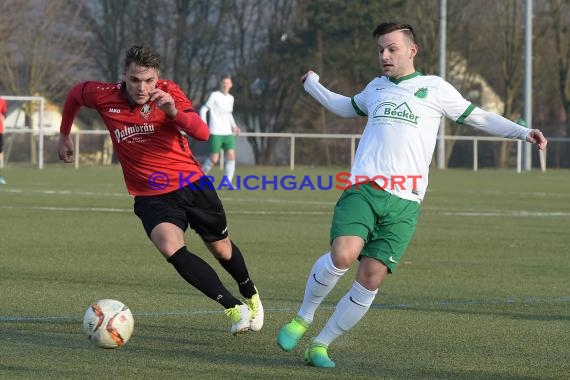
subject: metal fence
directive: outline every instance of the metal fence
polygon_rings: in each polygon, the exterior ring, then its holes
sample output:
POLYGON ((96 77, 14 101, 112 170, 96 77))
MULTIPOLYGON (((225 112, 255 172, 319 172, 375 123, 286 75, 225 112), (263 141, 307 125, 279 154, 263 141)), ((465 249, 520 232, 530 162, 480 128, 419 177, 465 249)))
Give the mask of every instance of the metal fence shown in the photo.
MULTIPOLYGON (((269 165, 288 165, 293 171, 296 165, 320 166, 325 165, 351 166, 361 134, 270 133, 262 133, 244 132, 238 138, 237 156, 239 164, 243 165, 259 163, 269 165), (272 156, 261 163, 256 157, 253 146, 272 140, 272 156)), ((454 146, 448 162, 448 168, 470 168, 474 170, 496 167, 491 152, 504 142, 508 143, 508 167, 520 171, 525 142, 489 136, 444 136, 447 144, 453 141, 454 146)), ((6 129, 4 136, 4 157, 5 165, 18 164, 27 164, 42 168, 44 163, 53 163, 60 162, 56 151, 60 133, 53 131, 44 131, 40 134, 38 130, 24 129, 6 129)), ((114 163, 111 140, 107 130, 83 130, 72 134, 75 144, 75 168, 84 165, 108 165, 114 163)), ((570 168, 570 138, 549 138, 549 145, 545 158, 545 162, 549 168, 570 168)), ((199 159, 205 159, 207 152, 207 143, 191 141, 192 150, 199 159)), ((535 168, 540 168, 540 155, 533 150, 532 163, 535 168)))

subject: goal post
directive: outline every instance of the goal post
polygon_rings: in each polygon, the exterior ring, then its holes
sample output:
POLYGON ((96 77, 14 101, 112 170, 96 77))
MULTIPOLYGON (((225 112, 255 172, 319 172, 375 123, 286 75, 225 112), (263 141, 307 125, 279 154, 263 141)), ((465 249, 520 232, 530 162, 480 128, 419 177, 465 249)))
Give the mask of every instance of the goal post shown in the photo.
POLYGON ((8 102, 12 101, 38 103, 40 105, 36 108, 32 106, 28 108, 27 113, 24 111, 24 120, 28 115, 31 125, 27 126, 24 121, 23 125, 20 125, 20 121, 16 120, 17 125, 10 125, 8 120, 5 120, 5 126, 4 135, 8 132, 29 132, 32 137, 37 133, 38 135, 38 146, 37 150, 38 164, 38 169, 43 169, 44 165, 44 143, 45 127, 44 123, 45 103, 45 98, 40 96, 23 96, 1 95, 0 96, 8 102), (7 129, 11 126, 10 130, 7 129))

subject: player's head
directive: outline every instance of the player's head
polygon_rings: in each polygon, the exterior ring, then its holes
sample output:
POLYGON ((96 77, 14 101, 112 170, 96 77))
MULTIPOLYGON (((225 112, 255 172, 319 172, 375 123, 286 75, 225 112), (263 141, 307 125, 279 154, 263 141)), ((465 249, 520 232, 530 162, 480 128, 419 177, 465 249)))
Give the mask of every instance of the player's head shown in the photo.
POLYGON ((124 66, 124 73, 127 93, 133 102, 140 105, 146 103, 150 97, 150 91, 155 89, 159 74, 160 62, 160 55, 148 45, 134 45, 128 49, 125 55, 124 66))
POLYGON ((396 79, 411 74, 415 72, 414 63, 414 59, 418 51, 418 46, 416 43, 415 34, 411 25, 407 24, 392 22, 379 24, 374 31, 373 35, 377 40, 378 51, 380 64, 385 75, 396 79))
POLYGON ((220 80, 220 91, 225 94, 229 93, 229 92, 233 85, 232 78, 229 74, 226 74, 222 76, 220 80))

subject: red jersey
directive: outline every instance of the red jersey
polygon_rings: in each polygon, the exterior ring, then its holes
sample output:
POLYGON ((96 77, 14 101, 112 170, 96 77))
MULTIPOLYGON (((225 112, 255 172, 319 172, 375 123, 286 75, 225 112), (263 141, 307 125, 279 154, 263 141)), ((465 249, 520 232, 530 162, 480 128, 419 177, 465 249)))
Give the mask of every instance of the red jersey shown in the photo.
POLYGON ((125 182, 129 193, 133 195, 155 195, 174 191, 199 179, 203 174, 200 165, 193 155, 181 130, 196 139, 204 141, 209 138, 209 129, 193 108, 192 104, 179 87, 172 81, 159 79, 156 87, 170 94, 174 100, 178 112, 175 118, 169 118, 153 101, 142 105, 132 105, 128 100, 125 83, 105 83, 88 81, 76 85, 69 93, 64 106, 60 131, 63 135, 69 135, 73 121, 81 106, 94 108, 102 118, 110 134, 115 152, 121 164, 125 182))
POLYGON ((5 125, 4 124, 5 118, 7 111, 7 103, 5 99, 1 97, 0 98, 0 115, 1 113, 0 122, 0 134, 3 134, 4 132, 5 125))

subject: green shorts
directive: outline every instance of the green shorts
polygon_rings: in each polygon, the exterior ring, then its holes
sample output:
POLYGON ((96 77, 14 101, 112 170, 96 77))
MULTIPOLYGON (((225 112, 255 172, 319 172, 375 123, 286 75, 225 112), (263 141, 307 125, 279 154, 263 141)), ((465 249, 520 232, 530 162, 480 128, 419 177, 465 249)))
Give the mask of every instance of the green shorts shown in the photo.
POLYGON ((354 185, 343 192, 335 207, 330 232, 330 244, 339 236, 359 236, 366 242, 359 258, 365 256, 374 258, 384 263, 392 273, 401 259, 413 235, 419 215, 420 206, 418 202, 403 199, 380 189, 374 188, 370 183, 354 185))
POLYGON ((235 136, 233 135, 210 135, 209 140, 209 149, 210 153, 220 153, 221 150, 227 151, 230 150, 234 150, 236 145, 235 136))

